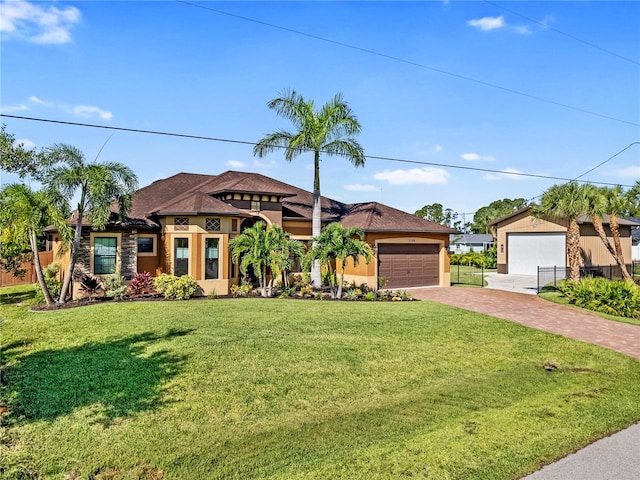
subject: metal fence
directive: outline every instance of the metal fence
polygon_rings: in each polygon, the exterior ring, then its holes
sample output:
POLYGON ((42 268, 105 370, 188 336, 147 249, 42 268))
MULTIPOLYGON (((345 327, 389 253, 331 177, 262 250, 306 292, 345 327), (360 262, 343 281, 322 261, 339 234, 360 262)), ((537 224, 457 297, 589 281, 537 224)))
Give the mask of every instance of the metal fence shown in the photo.
MULTIPOLYGON (((541 267, 539 266, 537 270, 537 288, 539 292, 544 286, 551 286, 555 287, 563 280, 570 278, 570 267, 560 267, 556 266, 550 267, 541 267)), ((580 267, 580 278, 591 277, 601 277, 609 279, 623 279, 620 267, 615 264, 611 265, 590 266, 580 267)), ((640 261, 633 261, 632 264, 626 264, 627 270, 635 280, 640 276, 640 261)))
POLYGON ((485 281, 486 271, 483 266, 465 265, 456 265, 450 265, 451 286, 457 284, 464 285, 470 285, 482 287, 485 285, 485 281))

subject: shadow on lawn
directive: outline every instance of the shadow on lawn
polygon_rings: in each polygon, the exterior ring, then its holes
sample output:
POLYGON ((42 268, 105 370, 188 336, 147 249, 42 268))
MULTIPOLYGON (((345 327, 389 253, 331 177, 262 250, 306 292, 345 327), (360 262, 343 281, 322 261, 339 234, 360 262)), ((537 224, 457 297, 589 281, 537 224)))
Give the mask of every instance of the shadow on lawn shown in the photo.
POLYGON ((90 407, 89 413, 97 422, 109 424, 113 419, 156 407, 161 404, 161 387, 179 371, 186 357, 177 355, 167 350, 156 351, 150 354, 146 353, 147 348, 157 341, 185 335, 193 330, 170 330, 166 334, 144 333, 102 343, 89 343, 74 347, 30 353, 18 354, 16 363, 5 367, 3 385, 11 417, 19 421, 51 420, 71 413, 80 408, 90 407))

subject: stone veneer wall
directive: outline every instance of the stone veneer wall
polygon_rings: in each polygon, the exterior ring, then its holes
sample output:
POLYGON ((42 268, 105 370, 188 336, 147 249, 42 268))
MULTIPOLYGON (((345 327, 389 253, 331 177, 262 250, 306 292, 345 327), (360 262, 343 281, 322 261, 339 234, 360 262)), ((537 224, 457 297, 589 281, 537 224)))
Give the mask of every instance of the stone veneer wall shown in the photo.
MULTIPOLYGON (((131 280, 133 276, 137 271, 137 231, 122 231, 121 242, 119 246, 120 260, 121 269, 120 274, 125 277, 125 280, 131 280)), ((91 263, 91 254, 90 235, 93 231, 87 228, 83 229, 79 251, 77 256, 76 267, 74 271, 73 279, 77 281, 85 274, 94 275, 90 269, 91 263)))

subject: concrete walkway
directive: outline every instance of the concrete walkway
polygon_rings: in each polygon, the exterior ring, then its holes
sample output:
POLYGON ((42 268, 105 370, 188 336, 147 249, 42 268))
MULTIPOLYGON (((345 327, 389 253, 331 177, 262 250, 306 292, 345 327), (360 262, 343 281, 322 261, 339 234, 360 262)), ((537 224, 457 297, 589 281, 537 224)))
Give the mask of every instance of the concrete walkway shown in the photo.
POLYGON ((485 274, 485 279, 487 282, 487 288, 515 292, 513 293, 537 294, 537 276, 533 275, 520 275, 500 274, 492 272, 485 274))
MULTIPOLYGON (((640 327, 628 324, 606 320, 600 317, 574 308, 545 301, 534 295, 484 288, 462 288, 424 288, 412 289, 411 293, 415 298, 442 303, 516 322, 534 328, 558 334, 611 349, 640 360, 640 327)), ((608 437, 604 438, 524 478, 524 480, 640 480, 640 423, 608 437)))

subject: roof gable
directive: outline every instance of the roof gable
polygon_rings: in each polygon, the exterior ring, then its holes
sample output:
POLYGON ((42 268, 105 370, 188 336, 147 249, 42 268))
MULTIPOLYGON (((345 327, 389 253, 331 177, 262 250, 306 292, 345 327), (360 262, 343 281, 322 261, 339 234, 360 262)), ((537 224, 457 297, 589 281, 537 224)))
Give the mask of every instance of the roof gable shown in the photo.
POLYGON ((455 229, 439 224, 377 202, 369 202, 349 205, 349 212, 341 218, 340 223, 347 228, 356 227, 360 228, 366 232, 394 231, 403 232, 441 233, 445 234, 458 233, 455 229))

